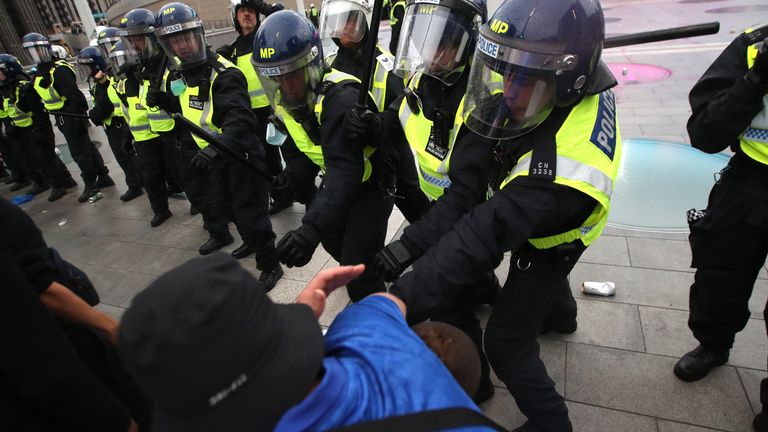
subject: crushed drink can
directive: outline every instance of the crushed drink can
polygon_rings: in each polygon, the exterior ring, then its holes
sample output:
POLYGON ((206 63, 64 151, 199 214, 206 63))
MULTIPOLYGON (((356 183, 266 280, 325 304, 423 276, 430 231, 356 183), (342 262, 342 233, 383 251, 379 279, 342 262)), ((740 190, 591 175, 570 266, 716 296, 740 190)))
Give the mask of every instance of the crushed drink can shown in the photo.
POLYGON ((582 283, 582 292, 586 294, 605 296, 613 296, 615 293, 615 284, 612 282, 594 282, 588 281, 582 283))
POLYGON ((88 201, 91 203, 93 203, 97 201, 103 197, 103 194, 100 192, 98 192, 91 196, 88 201))

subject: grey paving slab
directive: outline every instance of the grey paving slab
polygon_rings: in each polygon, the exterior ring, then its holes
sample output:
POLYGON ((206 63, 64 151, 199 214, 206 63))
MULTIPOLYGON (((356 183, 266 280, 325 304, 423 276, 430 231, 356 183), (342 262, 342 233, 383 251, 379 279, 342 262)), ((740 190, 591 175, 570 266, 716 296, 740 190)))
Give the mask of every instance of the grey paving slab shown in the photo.
POLYGON ((581 262, 618 265, 627 266, 631 265, 630 257, 627 245, 626 238, 617 236, 602 235, 590 245, 582 255, 579 260, 581 262))
POLYGON ((99 239, 95 239, 88 243, 72 260, 80 263, 97 265, 132 271, 132 267, 144 259, 152 246, 112 240, 99 239))
POLYGON ((115 240, 130 241, 135 241, 149 233, 153 230, 148 222, 141 220, 137 220, 110 218, 109 220, 105 220, 100 223, 92 224, 84 234, 86 236, 115 240))
POLYGON ((575 402, 568 401, 567 404, 571 421, 573 425, 574 432, 615 432, 619 431, 646 432, 657 432, 656 421, 653 417, 643 416, 609 409, 575 402))
POLYGON ((154 279, 154 276, 136 272, 132 272, 106 267, 85 264, 79 267, 89 276, 100 296, 101 302, 109 305, 118 306, 122 304, 146 287, 148 283, 154 279))
POLYGON ((501 391, 497 389, 495 395, 490 399, 479 406, 487 416, 502 426, 510 430, 520 426, 527 420, 519 410, 512 397, 508 391, 501 391))
POLYGON ((346 307, 351 303, 350 299, 347 292, 346 287, 340 287, 328 296, 326 300, 325 310, 319 319, 320 324, 323 325, 329 326, 335 318, 337 314, 341 312, 346 307))
POLYGON ((271 218, 273 232, 277 233, 278 239, 284 234, 291 230, 298 228, 301 224, 301 221, 304 215, 303 213, 285 212, 281 212, 271 218))
MULTIPOLYGON (((209 238, 209 234, 200 226, 195 225, 179 224, 169 221, 158 227, 152 228, 139 237, 136 241, 141 243, 185 249, 196 251, 209 238)), ((238 236, 234 232, 233 236, 238 236)), ((236 241, 237 245, 241 244, 236 241)))
POLYGON ((64 258, 71 261, 79 261, 84 260, 90 256, 92 252, 91 247, 100 239, 47 231, 43 231, 43 237, 49 247, 55 247, 64 258))
POLYGON ((571 285, 574 296, 600 301, 627 303, 687 310, 690 285, 693 281, 693 274, 685 272, 657 270, 627 267, 620 267, 598 264, 583 263, 579 262, 570 274, 571 285), (610 281, 616 284, 616 294, 611 297, 600 297, 581 293, 581 284, 585 281, 610 281))
POLYGON ((688 271, 693 272, 694 270, 690 268, 691 258, 691 253, 688 241, 655 239, 645 238, 627 238, 632 265, 636 267, 650 268, 668 270, 688 271))
POLYGON ((98 310, 104 313, 108 316, 118 321, 120 321, 125 311, 125 308, 104 304, 103 303, 94 307, 98 310))
POLYGON ((577 299, 578 307, 578 328, 575 333, 568 335, 550 333, 545 337, 562 340, 643 352, 645 350, 639 314, 636 305, 577 299))
POLYGON ((645 238, 681 240, 687 241, 688 233, 672 232, 660 232, 644 231, 624 229, 612 226, 611 226, 609 222, 601 235, 645 238))
POLYGON ((744 431, 748 429, 752 419, 752 411, 734 367, 722 367, 715 370, 706 378, 694 383, 685 383, 675 378, 672 372, 675 359, 671 358, 580 344, 570 344, 568 348, 566 399, 629 412, 731 431, 744 431))
POLYGON ((749 302, 749 307, 753 318, 763 319, 763 313, 768 303, 768 281, 762 279, 758 279, 755 284, 752 295, 749 302))
POLYGON ((659 432, 703 432, 716 431, 713 429, 705 428, 681 423, 664 420, 658 420, 658 427, 659 432))
POLYGON ((149 274, 156 275, 160 275, 169 270, 178 266, 192 258, 200 256, 196 251, 181 249, 148 245, 142 245, 144 248, 142 257, 128 269, 132 271, 138 271, 149 274))
MULTIPOLYGON (((288 304, 293 303, 298 295, 306 286, 305 282, 281 278, 273 289, 267 295, 276 303, 288 304)), ((254 274, 255 277, 258 277, 258 274, 254 274)), ((261 273, 257 271, 253 273, 261 273)))
MULTIPOLYGON (((698 345, 687 325, 689 312, 640 306, 640 311, 645 339, 648 353, 657 354, 678 358, 698 345)), ((768 341, 765 336, 763 321, 750 319, 745 330, 737 334, 735 343, 728 364, 755 369, 766 370, 766 356, 768 356, 768 341)))
POLYGON ((745 389, 752 407, 754 413, 757 414, 762 411, 762 406, 760 400, 760 385, 762 380, 768 378, 768 373, 751 369, 737 368, 737 370, 745 389))
MULTIPOLYGON (((547 338, 539 338, 540 352, 540 357, 545 365, 549 376, 555 384, 556 391, 562 395, 565 391, 566 377, 565 361, 566 359, 566 342, 547 338)), ((491 375, 491 379, 496 388, 496 394, 503 393, 509 393, 505 385, 492 370, 491 375)))

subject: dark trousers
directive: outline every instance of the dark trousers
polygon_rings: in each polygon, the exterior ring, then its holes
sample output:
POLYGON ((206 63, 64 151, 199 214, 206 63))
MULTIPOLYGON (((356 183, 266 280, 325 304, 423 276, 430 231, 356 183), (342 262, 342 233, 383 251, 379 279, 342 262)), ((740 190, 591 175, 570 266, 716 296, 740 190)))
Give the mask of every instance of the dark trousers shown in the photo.
POLYGON ((567 408, 562 396, 558 394, 539 356, 539 345, 537 339, 543 322, 553 316, 569 314, 575 310, 575 303, 566 278, 585 248, 577 241, 570 245, 546 250, 529 249, 519 263, 513 255, 507 281, 487 324, 484 341, 486 355, 499 379, 505 383, 522 413, 526 415, 533 430, 559 432, 572 430, 567 408), (530 267, 525 268, 526 261, 530 261, 530 267), (562 259, 567 254, 568 260, 562 259))
POLYGON ((86 186, 92 186, 96 181, 99 175, 104 176, 108 174, 108 170, 105 165, 102 157, 89 137, 87 125, 87 120, 78 118, 57 116, 57 124, 60 130, 63 134, 70 150, 72 157, 80 169, 82 178, 86 186))
POLYGON ((52 124, 48 121, 36 121, 30 131, 32 143, 30 147, 32 156, 54 188, 63 188, 65 183, 69 182, 72 178, 71 174, 65 165, 55 152, 55 138, 52 124))
POLYGON ((154 213, 160 213, 168 210, 168 201, 167 192, 164 175, 165 169, 165 154, 164 143, 162 139, 158 137, 144 141, 135 141, 134 146, 137 153, 136 160, 151 207, 154 213))
POLYGON ((10 126, 6 122, 6 130, 7 134, 0 142, 0 152, 3 153, 5 162, 12 172, 14 177, 18 180, 28 180, 31 176, 29 163, 30 159, 28 152, 16 127, 10 126))
POLYGON ((331 228, 326 232, 321 233, 323 247, 342 265, 349 265, 366 264, 366 269, 360 276, 347 284, 348 293, 352 301, 356 302, 361 300, 372 293, 384 291, 384 281, 376 269, 375 255, 383 248, 387 229, 387 223, 393 207, 392 201, 383 197, 377 187, 367 181, 362 187, 354 201, 349 206, 346 218, 342 218, 331 228))
POLYGON ((269 199, 267 182, 262 178, 239 163, 226 156, 219 156, 217 163, 220 189, 218 205, 233 220, 244 242, 250 245, 254 251, 258 269, 262 271, 273 269, 278 263, 275 245, 275 235, 272 229, 268 211, 269 199))
POLYGON ((127 154, 123 149, 123 143, 126 138, 125 130, 128 126, 122 118, 118 117, 113 117, 110 125, 105 125, 105 131, 109 145, 117 162, 125 174, 125 179, 127 186, 131 189, 140 189, 142 185, 140 174, 134 162, 133 155, 127 154))
POLYGON ((198 209, 202 216, 205 230, 213 237, 220 238, 228 233, 228 219, 218 202, 218 197, 220 189, 218 167, 214 166, 212 172, 205 176, 196 173, 189 169, 189 164, 194 155, 199 151, 199 147, 191 139, 183 141, 175 138, 173 134, 165 137, 174 153, 174 159, 176 170, 174 176, 181 181, 181 186, 185 192, 192 206, 198 209))

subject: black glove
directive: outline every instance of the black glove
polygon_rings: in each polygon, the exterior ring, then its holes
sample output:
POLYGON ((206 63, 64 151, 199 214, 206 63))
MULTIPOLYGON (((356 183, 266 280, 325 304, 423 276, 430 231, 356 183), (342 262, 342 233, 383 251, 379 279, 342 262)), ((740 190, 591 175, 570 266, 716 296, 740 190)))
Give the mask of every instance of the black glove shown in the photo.
POLYGON ((384 247, 375 257, 377 268, 380 273, 386 282, 392 282, 396 280, 408 266, 412 264, 415 259, 411 253, 401 241, 397 240, 384 247))
POLYGON ((234 48, 230 45, 229 44, 225 44, 220 47, 216 50, 216 53, 226 58, 226 59, 230 59, 232 56, 234 52, 234 48))
POLYGON ((753 65, 747 73, 746 78, 749 82, 763 90, 768 91, 768 38, 766 38, 756 56, 753 65))
POLYGON ((156 90, 149 90, 146 97, 146 102, 149 107, 154 107, 169 111, 172 99, 173 96, 164 91, 156 90))
POLYGON ((346 113, 344 124, 344 132, 346 137, 351 140, 359 141, 364 139, 369 136, 378 134, 381 130, 383 121, 381 115, 368 110, 361 111, 355 108, 346 113))
POLYGON ((95 114, 93 109, 88 112, 88 115, 91 122, 92 123, 97 126, 101 126, 103 125, 103 121, 97 118, 95 114))
POLYGON ((218 155, 217 151, 209 145, 197 152, 194 157, 190 160, 189 167, 191 170, 199 174, 204 175, 208 174, 212 168, 215 159, 218 155))
POLYGON ((277 202, 293 202, 295 197, 295 192, 292 184, 289 178, 282 173, 276 177, 274 183, 270 187, 269 194, 272 199, 277 202))
POLYGON ((318 231, 313 227, 304 223, 300 228, 289 232, 279 241, 276 247, 279 260, 290 268, 295 266, 300 267, 306 265, 310 260, 315 250, 320 242, 320 236, 318 231))

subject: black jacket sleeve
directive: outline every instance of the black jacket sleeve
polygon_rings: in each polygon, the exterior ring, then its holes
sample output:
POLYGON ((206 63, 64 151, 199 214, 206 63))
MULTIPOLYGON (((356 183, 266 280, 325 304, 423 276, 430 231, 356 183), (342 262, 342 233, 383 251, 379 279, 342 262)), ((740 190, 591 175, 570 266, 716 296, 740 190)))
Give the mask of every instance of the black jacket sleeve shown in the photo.
POLYGON ((687 125, 692 146, 708 153, 716 153, 729 147, 736 148, 738 144, 738 137, 747 127, 762 108, 763 92, 745 79, 747 68, 746 54, 747 46, 742 37, 738 37, 725 49, 694 86, 689 95, 692 113, 687 125))
MULTIPOLYGON (((41 99, 39 95, 31 86, 31 84, 27 84, 27 88, 19 92, 20 97, 17 101, 17 105, 22 111, 29 112, 36 114, 41 114, 47 117, 48 113, 44 113, 44 107, 41 99)), ((34 120, 35 124, 41 120, 35 116, 34 120)))
POLYGON ((228 69, 226 71, 220 72, 212 84, 214 109, 212 120, 215 125, 222 129, 223 133, 220 138, 225 144, 239 151, 247 151, 252 155, 263 161, 265 156, 262 140, 253 132, 257 129, 257 119, 250 106, 250 100, 248 96, 246 79, 240 70, 228 69))
POLYGON ((127 409, 86 369, 53 316, 46 310, 28 284, 20 268, 6 248, 0 246, 0 272, 3 276, 3 300, 0 304, 0 337, 6 346, 0 351, 0 399, 4 408, 0 412, 0 419, 7 430, 72 430, 102 432, 124 432, 128 430, 130 416, 127 409), (32 427, 28 429, 31 423, 49 425, 39 429, 32 427))
POLYGON ((113 114, 114 106, 108 95, 108 86, 111 85, 109 80, 107 80, 102 83, 97 83, 94 88, 94 105, 91 111, 94 117, 100 121, 103 121, 113 114))
POLYGON ((16 206, 4 199, 0 199, 0 246, 7 248, 13 255, 20 265, 28 282, 37 293, 41 293, 47 289, 54 280, 55 276, 55 268, 48 249, 41 232, 29 216, 16 206))
POLYGON ((446 188, 443 195, 435 202, 428 212, 417 221, 405 228, 401 240, 413 255, 419 256, 439 241, 440 237, 450 230, 453 224, 464 214, 472 209, 484 200, 488 189, 488 173, 490 169, 491 155, 496 141, 481 137, 464 129, 453 148, 449 166, 450 187, 446 188))
POLYGON ((57 66, 54 71, 54 80, 53 84, 54 88, 59 94, 67 99, 64 106, 63 111, 71 113, 86 114, 88 109, 88 105, 84 95, 80 90, 77 83, 76 76, 72 70, 64 66, 57 66))
POLYGON ((390 292, 404 300, 408 308, 409 321, 424 318, 443 298, 452 298, 459 290, 477 280, 478 276, 494 269, 499 265, 504 253, 523 246, 528 239, 557 234, 578 226, 587 218, 597 203, 589 196, 571 188, 547 181, 532 179, 526 176, 514 179, 487 201, 479 205, 463 216, 440 241, 413 264, 413 271, 406 273, 390 288, 390 292))
POLYGON ((344 117, 349 110, 353 109, 357 100, 358 90, 356 85, 337 85, 331 88, 325 98, 322 115, 320 131, 321 143, 325 165, 324 187, 317 195, 312 205, 303 219, 303 223, 307 223, 322 232, 344 215, 345 211, 360 189, 364 171, 363 147, 361 143, 356 143, 346 139, 343 132, 344 117))

